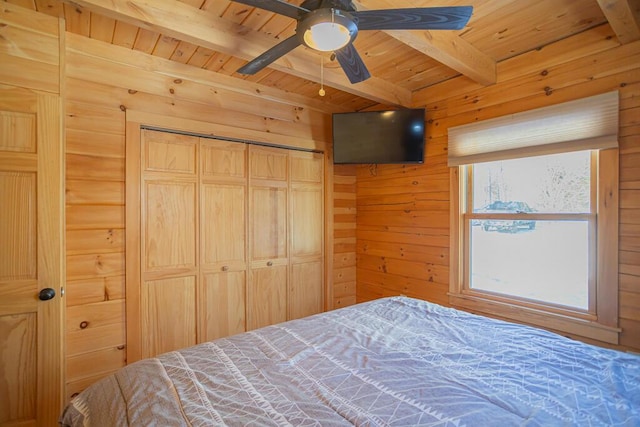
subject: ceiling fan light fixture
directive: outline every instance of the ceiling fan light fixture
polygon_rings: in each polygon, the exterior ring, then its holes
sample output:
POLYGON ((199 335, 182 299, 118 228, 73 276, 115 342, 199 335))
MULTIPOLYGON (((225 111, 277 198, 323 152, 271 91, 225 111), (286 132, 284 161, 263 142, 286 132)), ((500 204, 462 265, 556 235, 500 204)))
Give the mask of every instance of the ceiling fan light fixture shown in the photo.
POLYGON ((466 26, 473 11, 473 6, 414 7, 410 8, 396 8, 358 11, 353 4, 355 0, 298 0, 292 3, 285 0, 233 0, 233 1, 272 12, 296 20, 295 34, 288 37, 238 69, 237 73, 251 75, 257 73, 294 49, 301 45, 320 52, 333 52, 332 59, 337 58, 339 64, 351 83, 355 84, 367 80, 371 75, 353 43, 360 30, 460 30, 466 26), (295 3, 302 1, 298 7, 295 3))
POLYGON ((331 8, 323 8, 309 12, 299 24, 297 28, 298 36, 305 45, 315 50, 326 52, 339 50, 355 39, 357 32, 357 27, 352 16, 346 12, 331 8))
POLYGON ((350 42, 351 39, 351 35, 347 27, 335 22, 321 22, 311 26, 311 27, 304 32, 303 38, 306 45, 314 49, 321 51, 334 51, 340 49, 350 42))

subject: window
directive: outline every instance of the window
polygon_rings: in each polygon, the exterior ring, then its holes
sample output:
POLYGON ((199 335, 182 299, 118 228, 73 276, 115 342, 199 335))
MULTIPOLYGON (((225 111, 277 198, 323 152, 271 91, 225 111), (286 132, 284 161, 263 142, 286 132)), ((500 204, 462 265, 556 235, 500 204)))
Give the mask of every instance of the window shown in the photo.
MULTIPOLYGON (((571 117, 562 119, 564 127, 575 116, 574 108, 584 112, 579 103, 564 104, 510 116, 507 122, 502 118, 481 122, 450 130, 450 165, 454 166, 452 173, 451 257, 450 300, 452 305, 616 344, 618 339, 617 268, 617 195, 618 173, 617 126, 617 92, 606 99, 616 104, 603 109, 614 113, 587 118, 588 123, 600 122, 596 129, 615 129, 615 135, 580 135, 579 139, 557 140, 576 133, 568 129, 561 133, 556 126, 550 131, 540 130, 539 136, 523 143, 519 133, 537 134, 535 121, 543 122, 546 115, 557 121, 557 110, 550 115, 549 108, 565 110, 571 117), (550 132, 558 133, 550 141, 545 135, 550 132), (482 141, 483 149, 472 153, 479 148, 474 142, 482 141), (483 132, 491 134, 491 138, 482 140, 483 132)), ((593 100, 587 97, 587 105, 593 105, 593 100)), ((602 107, 603 95, 596 102, 602 107)))
POLYGON ((469 167, 468 182, 469 194, 464 221, 468 222, 469 262, 467 283, 471 290, 527 300, 533 303, 551 304, 586 313, 594 313, 595 301, 592 294, 594 276, 588 269, 595 264, 595 201, 591 197, 591 189, 595 184, 591 171, 591 151, 576 152, 477 164, 469 167))

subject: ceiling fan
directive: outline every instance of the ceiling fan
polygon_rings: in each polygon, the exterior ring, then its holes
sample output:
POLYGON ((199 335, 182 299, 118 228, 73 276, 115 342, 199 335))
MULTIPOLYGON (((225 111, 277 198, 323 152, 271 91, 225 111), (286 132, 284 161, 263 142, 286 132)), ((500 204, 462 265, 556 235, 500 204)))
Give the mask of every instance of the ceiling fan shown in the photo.
POLYGON ((334 52, 335 56, 351 83, 358 83, 369 78, 370 74, 352 43, 360 30, 458 30, 464 28, 470 18, 473 8, 469 6, 414 8, 357 11, 351 0, 306 0, 299 6, 280 0, 232 0, 237 2, 269 11, 292 18, 297 21, 296 34, 284 40, 237 70, 240 74, 253 75, 301 44, 315 50, 325 52, 334 52))

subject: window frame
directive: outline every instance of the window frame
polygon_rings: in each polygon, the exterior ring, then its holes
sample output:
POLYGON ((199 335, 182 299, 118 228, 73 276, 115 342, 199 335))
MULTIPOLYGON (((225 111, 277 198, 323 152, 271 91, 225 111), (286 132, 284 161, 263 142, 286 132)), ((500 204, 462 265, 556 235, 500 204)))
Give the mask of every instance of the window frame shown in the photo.
MULTIPOLYGON (((589 308, 585 310, 573 309, 559 305, 535 302, 521 298, 471 289, 469 285, 470 237, 472 219, 483 219, 487 214, 467 212, 472 208, 470 176, 473 165, 463 165, 450 168, 451 197, 450 260, 451 258, 449 300, 451 306, 542 327, 578 337, 584 337, 618 345, 620 329, 618 325, 618 185, 619 153, 617 148, 592 151, 591 171, 592 177, 591 196, 591 212, 582 214, 497 214, 506 219, 525 216, 532 219, 566 219, 573 217, 589 221, 590 262, 589 267, 589 308)), ((496 214, 488 214, 494 218, 496 214)))

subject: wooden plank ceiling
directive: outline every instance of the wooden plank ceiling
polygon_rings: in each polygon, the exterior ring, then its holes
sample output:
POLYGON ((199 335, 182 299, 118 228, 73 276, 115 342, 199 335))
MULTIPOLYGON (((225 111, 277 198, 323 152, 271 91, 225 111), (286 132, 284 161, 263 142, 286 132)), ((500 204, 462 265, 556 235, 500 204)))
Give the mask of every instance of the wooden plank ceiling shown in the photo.
MULTIPOLYGON (((461 75, 483 85, 490 85, 496 81, 496 63, 600 25, 611 25, 621 43, 627 43, 640 39, 640 0, 354 0, 357 10, 414 7, 472 5, 475 11, 465 29, 458 31, 360 31, 354 44, 372 75, 370 79, 357 84, 350 83, 336 62, 323 55, 301 46, 255 75, 247 76, 235 73, 239 67, 295 32, 295 21, 287 17, 226 0, 76 0, 69 2, 54 0, 7 0, 12 3, 66 19, 66 31, 196 67, 246 80, 327 103, 328 110, 351 111, 384 106, 412 106, 412 93, 461 75), (320 98, 321 60, 324 64, 325 97, 320 98)), ((299 5, 303 0, 289 0, 299 5)))

